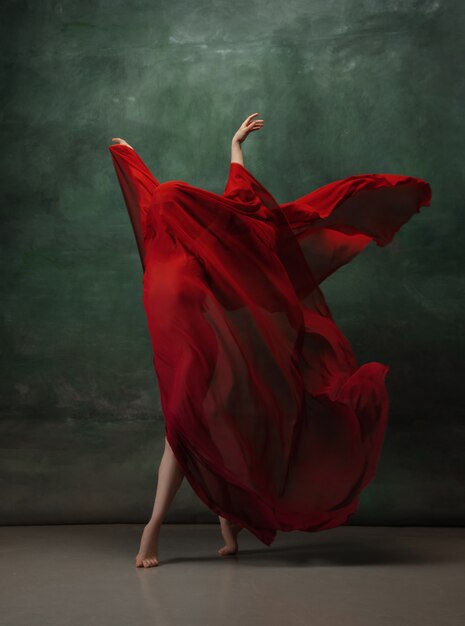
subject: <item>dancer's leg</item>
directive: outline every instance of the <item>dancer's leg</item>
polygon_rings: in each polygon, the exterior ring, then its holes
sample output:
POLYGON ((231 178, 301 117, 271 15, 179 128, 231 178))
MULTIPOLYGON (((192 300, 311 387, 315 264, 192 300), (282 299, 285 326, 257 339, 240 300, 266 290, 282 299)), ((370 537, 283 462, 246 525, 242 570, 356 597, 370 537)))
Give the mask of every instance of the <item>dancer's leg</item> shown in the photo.
POLYGON ((166 514, 183 480, 183 473, 165 436, 165 447, 159 468, 156 492, 152 514, 150 520, 145 527, 142 535, 140 549, 136 557, 136 567, 150 567, 158 565, 158 539, 161 525, 166 514))

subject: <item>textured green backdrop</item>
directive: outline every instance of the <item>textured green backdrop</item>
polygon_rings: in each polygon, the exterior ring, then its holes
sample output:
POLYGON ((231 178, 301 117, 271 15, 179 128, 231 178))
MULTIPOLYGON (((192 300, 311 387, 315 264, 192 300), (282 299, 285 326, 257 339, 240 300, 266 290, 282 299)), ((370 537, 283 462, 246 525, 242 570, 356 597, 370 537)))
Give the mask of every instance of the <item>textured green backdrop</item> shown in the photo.
MULTIPOLYGON (((364 493, 354 523, 462 524, 465 518, 463 448, 464 260, 464 4, 458 1, 340 0, 236 1, 7 1, 3 3, 1 152, 3 183, 1 259, 2 263, 1 468, 0 523, 141 522, 150 514, 164 430, 142 298, 142 275, 137 250, 107 147, 116 135, 132 144, 160 180, 181 179, 221 194, 228 174, 231 135, 247 115, 258 110, 266 125, 244 143, 246 165, 282 203, 338 178, 365 172, 396 173, 421 177, 432 185, 433 201, 408 223, 386 249, 373 245, 322 285, 334 316, 352 343, 360 363, 377 360, 392 366, 387 381, 391 397, 390 423, 377 477, 364 493)), ((213 521, 217 520, 184 483, 166 521, 213 521)))

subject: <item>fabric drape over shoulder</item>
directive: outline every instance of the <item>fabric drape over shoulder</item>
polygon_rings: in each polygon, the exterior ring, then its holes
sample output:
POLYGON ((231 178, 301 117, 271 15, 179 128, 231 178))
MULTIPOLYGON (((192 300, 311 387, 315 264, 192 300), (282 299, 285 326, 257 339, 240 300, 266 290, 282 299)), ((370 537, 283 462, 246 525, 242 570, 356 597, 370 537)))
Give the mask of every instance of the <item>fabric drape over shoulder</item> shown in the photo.
POLYGON ((375 361, 359 365, 348 340, 336 325, 319 285, 323 280, 362 251, 372 241, 384 247, 410 218, 432 200, 430 184, 418 178, 391 174, 362 174, 335 181, 283 205, 241 164, 231 163, 224 192, 220 195, 177 180, 159 183, 134 150, 121 144, 109 147, 133 228, 143 268, 143 297, 164 418, 167 439, 193 490, 212 511, 245 527, 266 545, 272 544, 277 530, 319 531, 345 524, 357 508, 361 492, 375 475, 388 418, 389 400, 385 381, 390 366, 375 361))

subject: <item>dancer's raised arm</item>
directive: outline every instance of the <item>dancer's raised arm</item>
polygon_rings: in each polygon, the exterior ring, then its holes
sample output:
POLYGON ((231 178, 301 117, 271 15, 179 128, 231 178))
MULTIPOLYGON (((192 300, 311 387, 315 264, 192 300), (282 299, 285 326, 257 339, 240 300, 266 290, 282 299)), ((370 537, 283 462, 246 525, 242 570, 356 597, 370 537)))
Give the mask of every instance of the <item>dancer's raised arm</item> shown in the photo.
POLYGON ((257 111, 256 113, 249 115, 241 125, 234 135, 231 144, 231 162, 235 162, 244 165, 243 156, 241 145, 250 132, 260 129, 263 125, 264 120, 254 120, 253 118, 258 115, 257 111))
POLYGON ((271 209, 278 207, 278 204, 271 194, 253 175, 244 165, 241 144, 245 140, 249 133, 255 130, 259 130, 263 125, 264 120, 252 120, 259 113, 254 113, 246 118, 234 135, 232 142, 232 146, 231 159, 227 182, 222 195, 225 197, 248 204, 250 207, 258 202, 259 205, 263 204, 271 209))
POLYGON ((145 268, 145 249, 144 240, 150 236, 147 217, 153 193, 160 183, 155 177, 133 148, 122 138, 112 138, 116 143, 109 147, 115 169, 121 188, 136 240, 143 268, 145 268))

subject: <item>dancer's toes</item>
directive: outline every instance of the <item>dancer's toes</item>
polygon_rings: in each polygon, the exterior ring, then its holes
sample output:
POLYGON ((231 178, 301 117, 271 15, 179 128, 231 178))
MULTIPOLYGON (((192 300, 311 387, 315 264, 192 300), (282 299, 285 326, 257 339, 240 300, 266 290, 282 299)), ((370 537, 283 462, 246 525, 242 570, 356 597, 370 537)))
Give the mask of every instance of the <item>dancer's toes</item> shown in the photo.
POLYGON ((147 568, 151 567, 158 566, 159 562, 158 558, 156 556, 152 556, 147 558, 143 558, 139 553, 136 557, 136 567, 143 568, 147 568))

